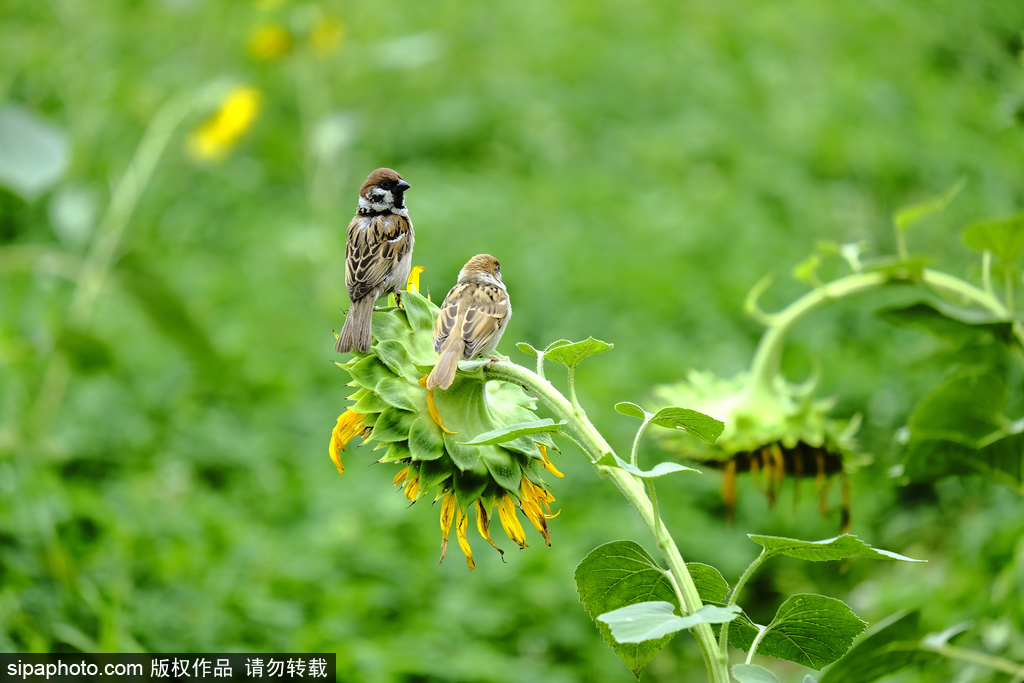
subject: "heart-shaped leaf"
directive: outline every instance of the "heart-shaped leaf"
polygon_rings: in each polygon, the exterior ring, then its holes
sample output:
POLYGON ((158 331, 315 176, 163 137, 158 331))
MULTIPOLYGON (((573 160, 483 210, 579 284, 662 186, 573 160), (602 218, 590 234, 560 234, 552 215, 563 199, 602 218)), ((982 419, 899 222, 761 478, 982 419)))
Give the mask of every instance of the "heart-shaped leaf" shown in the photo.
POLYGON ((650 420, 651 424, 672 428, 681 428, 692 435, 710 443, 714 443, 724 430, 724 423, 712 417, 699 412, 695 410, 678 407, 667 407, 659 410, 650 420))
POLYGON ((590 337, 586 340, 555 346, 558 342, 552 344, 545 352, 545 358, 572 369, 576 367, 582 360, 589 356, 605 352, 612 349, 613 345, 590 337))

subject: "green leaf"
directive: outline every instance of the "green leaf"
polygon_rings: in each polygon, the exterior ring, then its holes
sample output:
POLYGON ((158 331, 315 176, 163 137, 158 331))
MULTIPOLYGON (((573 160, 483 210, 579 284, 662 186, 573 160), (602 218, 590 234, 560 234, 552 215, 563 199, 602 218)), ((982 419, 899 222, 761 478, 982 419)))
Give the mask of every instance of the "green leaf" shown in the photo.
POLYGON ((572 369, 576 367, 582 360, 589 356, 605 352, 613 348, 613 345, 590 337, 583 341, 554 346, 560 342, 553 343, 544 353, 546 358, 572 369))
POLYGON ((779 679, 769 670, 757 665, 742 663, 733 666, 731 670, 732 676, 738 683, 779 683, 779 679))
POLYGON ((626 606, 599 616, 598 620, 608 624, 615 639, 620 643, 639 643, 650 640, 657 640, 679 631, 691 628, 701 623, 723 623, 734 620, 741 609, 737 606, 721 607, 710 605, 703 606, 691 615, 680 617, 674 614, 674 604, 663 601, 650 601, 626 606))
POLYGON ((450 463, 445 459, 436 459, 434 460, 424 460, 419 463, 419 474, 420 478, 419 487, 421 491, 427 491, 438 486, 452 475, 452 468, 450 463))
POLYGON ((795 266, 792 271, 792 275, 798 280, 813 287, 819 285, 820 281, 817 275, 817 271, 821 264, 821 259, 818 253, 812 253, 806 259, 795 266))
POLYGON ((388 407, 387 403, 375 393, 367 391, 366 395, 359 399, 355 404, 351 406, 351 410, 358 413, 365 414, 379 413, 388 407))
POLYGON ((517 494, 521 485, 522 471, 518 464, 507 450, 494 446, 484 446, 478 448, 483 461, 494 480, 501 486, 512 493, 517 494))
POLYGON ((620 402, 613 407, 620 413, 628 416, 637 418, 645 421, 653 415, 648 413, 638 405, 630 402, 620 402))
POLYGON ((390 340, 406 341, 412 335, 412 331, 408 324, 404 321, 400 315, 395 315, 393 311, 374 311, 372 315, 372 329, 373 337, 381 341, 390 340))
POLYGON ((950 440, 977 449, 1001 435, 1005 435, 1004 426, 1008 421, 1002 413, 1008 394, 1007 375, 990 367, 961 368, 954 372, 938 387, 922 400, 914 410, 908 421, 911 439, 950 440))
POLYGON ((550 343, 545 349, 544 352, 546 354, 551 351, 555 349, 572 344, 570 340, 565 339, 561 339, 550 343))
POLYGON ((709 443, 714 443, 724 429, 724 423, 714 418, 694 410, 678 407, 667 407, 659 410, 650 420, 651 424, 672 428, 682 428, 688 433, 709 443))
POLYGON ((700 596, 702 603, 718 603, 724 601, 729 591, 729 585, 719 571, 712 566, 700 563, 687 563, 686 565, 700 596))
POLYGON ((415 417, 413 413, 390 406, 381 412, 370 434, 364 441, 368 442, 391 443, 401 441, 406 441, 409 437, 409 432, 415 417))
POLYGON ((940 196, 906 206, 901 208, 894 214, 893 219, 897 230, 904 232, 917 223, 924 219, 945 209, 952 200, 963 188, 966 184, 966 180, 962 179, 940 196))
POLYGON ((605 640, 637 678, 652 657, 670 641, 671 634, 657 640, 634 644, 620 644, 615 641, 607 624, 596 620, 598 616, 625 606, 647 601, 664 601, 675 604, 675 593, 665 573, 642 547, 631 541, 617 541, 595 548, 578 566, 574 575, 580 599, 587 611, 595 621, 605 640))
POLYGON ((989 251, 1005 264, 1011 264, 1024 250, 1024 212, 1009 218, 975 223, 964 229, 962 236, 964 242, 968 247, 980 251, 989 251))
POLYGON ((383 378, 394 377, 398 376, 390 370, 374 355, 369 355, 364 358, 344 366, 346 371, 352 376, 353 381, 364 387, 373 389, 383 378))
POLYGON ((417 412, 418 406, 412 395, 415 392, 421 391, 419 387, 411 385, 406 379, 398 377, 387 377, 378 382, 373 391, 386 403, 392 406, 413 412, 417 412))
POLYGON ((457 441, 454 435, 444 433, 443 438, 447 452, 457 467, 461 470, 472 470, 477 468, 480 464, 480 448, 473 446, 466 446, 457 441))
POLYGON ((638 477, 650 479, 659 477, 676 472, 681 472, 685 471, 692 472, 701 473, 700 470, 682 465, 674 462, 664 462, 660 463, 650 470, 643 470, 623 460, 613 453, 609 452, 597 461, 598 465, 620 468, 638 477))
POLYGON ((813 542, 779 537, 747 534, 750 539, 765 548, 768 555, 785 555, 809 561, 831 561, 857 556, 885 560, 896 560, 914 562, 924 562, 887 551, 873 548, 853 535, 845 534, 834 538, 813 542))
POLYGON ((480 434, 470 441, 460 442, 464 445, 480 445, 504 443, 528 435, 546 433, 561 433, 561 426, 567 424, 565 420, 561 420, 556 424, 550 417, 545 419, 526 422, 510 425, 480 434))
MULTIPOLYGON (((802 594, 790 597, 780 607, 773 620, 766 628, 757 649, 758 654, 792 661, 814 669, 819 669, 843 656, 849 649, 855 637, 863 631, 866 624, 856 616, 848 606, 840 600, 820 595, 802 594)), ((741 627, 729 631, 737 637, 729 639, 738 647, 748 651, 756 635, 756 629, 741 627)))
POLYGON ((409 431, 409 448, 412 455, 412 459, 417 461, 436 460, 444 454, 444 444, 442 432, 431 419, 420 416, 413 421, 409 431))
POLYGON ((977 309, 960 307, 937 300, 926 300, 907 306, 882 309, 878 314, 883 320, 895 326, 920 328, 930 333, 954 342, 961 346, 983 335, 992 335, 1003 343, 1010 343, 1012 339, 1012 322, 995 316, 988 312, 977 309))
POLYGON ((873 626, 864 637, 841 659, 820 677, 820 683, 863 683, 877 680, 908 666, 938 659, 939 655, 921 650, 919 646, 921 631, 919 624, 919 613, 903 611, 892 616, 873 626))
POLYGON ((381 362, 397 375, 403 376, 411 381, 416 381, 422 376, 415 367, 405 343, 396 339, 389 339, 377 343, 373 349, 381 362))
POLYGON ((402 306, 405 311, 411 327, 414 332, 427 331, 433 330, 435 315, 428 301, 422 295, 417 292, 402 292, 401 299, 402 306))
POLYGON ((524 353, 535 357, 539 355, 540 352, 529 344, 524 342, 518 342, 516 345, 517 348, 524 353))
POLYGON ((904 463, 904 473, 913 480, 925 480, 954 475, 979 474, 1018 489, 1024 481, 1024 424, 1013 422, 1004 414, 1008 393, 1007 373, 996 366, 958 369, 917 405, 908 421, 910 436, 904 463))

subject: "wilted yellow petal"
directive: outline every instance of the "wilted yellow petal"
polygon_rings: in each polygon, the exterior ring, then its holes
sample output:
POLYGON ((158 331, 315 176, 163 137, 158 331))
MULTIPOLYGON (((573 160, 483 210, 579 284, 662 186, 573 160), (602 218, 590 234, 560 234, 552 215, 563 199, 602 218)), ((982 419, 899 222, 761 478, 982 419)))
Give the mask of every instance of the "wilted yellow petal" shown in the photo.
POLYGON ((518 520, 514 503, 511 497, 505 492, 498 502, 499 517, 503 528, 509 537, 522 548, 527 547, 525 532, 518 520))
POLYGON ((395 476, 393 480, 393 485, 397 486, 405 481, 407 477, 409 470, 408 466, 398 472, 395 476))
POLYGON ((425 268, 420 266, 414 266, 408 278, 406 291, 414 291, 418 293, 420 289, 420 274, 425 271, 425 268))
POLYGON ((338 418, 337 423, 332 432, 329 448, 329 454, 341 475, 345 471, 340 459, 340 451, 344 451, 347 444, 354 436, 362 431, 360 426, 366 415, 348 410, 338 418))
POLYGON ((503 550, 497 546, 495 542, 491 539, 489 531, 489 516, 485 506, 481 499, 477 499, 476 504, 477 523, 478 531, 484 539, 501 554, 503 560, 503 550))
POLYGON ((252 126, 259 112, 262 96, 257 89, 247 86, 238 86, 228 93, 220 108, 216 113, 193 132, 189 139, 189 148, 194 157, 204 160, 221 160, 237 145, 241 138, 252 126))
POLYGON ((344 26, 341 21, 334 17, 327 16, 319 19, 314 26, 310 35, 310 45, 314 53, 321 55, 326 55, 336 50, 343 40, 344 34, 344 26))
MULTIPOLYGON (((443 424, 433 399, 433 390, 428 389, 427 400, 428 408, 428 412, 435 423, 440 427, 443 432, 449 435, 454 435, 458 432, 453 432, 447 429, 443 424)), ((420 386, 426 389, 426 380, 429 374, 423 376, 419 381, 420 386)))
POLYGON ((546 520, 551 514, 546 515, 541 505, 550 513, 549 501, 553 499, 547 491, 531 483, 524 474, 522 480, 520 502, 520 507, 528 519, 543 536, 547 545, 550 545, 550 533, 547 527, 546 520))
POLYGON ((468 514, 464 513, 460 507, 456 505, 456 531, 459 544, 466 557, 467 564, 470 569, 474 569, 475 565, 472 555, 472 551, 466 536, 468 521, 468 514))
POLYGON ((456 505, 454 492, 450 491, 443 497, 441 512, 440 523, 443 534, 441 548, 441 556, 438 564, 442 562, 446 554, 448 543, 448 537, 455 513, 456 505))
POLYGON ((293 43, 291 34, 286 28, 279 24, 270 24, 258 28, 251 34, 248 45, 248 51, 251 57, 258 61, 272 61, 280 58, 290 52, 293 43))
POLYGON ((410 478, 406 484, 404 494, 411 502, 415 502, 419 491, 419 475, 417 474, 410 478))
POLYGON ((543 444, 537 444, 540 449, 544 466, 546 469, 554 475, 560 478, 564 476, 550 461, 547 456, 547 447, 543 444))

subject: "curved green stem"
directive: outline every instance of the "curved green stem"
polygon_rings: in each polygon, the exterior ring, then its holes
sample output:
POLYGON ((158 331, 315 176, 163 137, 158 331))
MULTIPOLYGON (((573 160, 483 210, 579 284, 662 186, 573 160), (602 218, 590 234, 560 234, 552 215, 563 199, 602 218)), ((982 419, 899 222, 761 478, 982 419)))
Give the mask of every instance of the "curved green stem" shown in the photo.
MULTIPOLYGON (((736 604, 739 595, 747 583, 754 573, 769 556, 767 549, 763 549, 757 558, 750 564, 734 586, 730 590, 726 598, 726 607, 736 604)), ((722 623, 719 642, 720 656, 727 656, 728 637, 730 622, 722 623)), ((750 651, 753 652, 753 646, 750 651)))
MULTIPOLYGON (((613 449, 591 423, 582 408, 575 406, 546 380, 530 370, 509 362, 498 362, 483 371, 490 378, 515 383, 537 397, 559 419, 566 420, 567 426, 599 474, 610 479, 636 510, 656 541, 659 549, 667 563, 685 615, 695 612, 703 604, 693 580, 675 542, 656 513, 654 505, 639 480, 618 467, 598 463, 606 454, 614 454, 613 449)), ((718 653, 713 632, 708 624, 698 624, 692 631, 702 651, 711 683, 729 683, 727 660, 718 653)))
MULTIPOLYGON (((790 331, 802 319, 827 303, 892 284, 919 283, 941 295, 966 302, 984 310, 1002 319, 1011 320, 1012 311, 990 291, 977 287, 959 278, 940 271, 925 269, 918 275, 897 275, 890 271, 871 271, 849 275, 823 285, 806 294, 782 310, 767 317, 771 322, 760 340, 751 365, 751 390, 766 393, 774 393, 773 380, 779 373, 784 345, 790 331)), ((1024 346, 1024 327, 1018 322, 1013 322, 1013 331, 1019 343, 1024 346)))
POLYGON ((774 393, 773 382, 779 371, 785 340, 795 324, 810 313, 828 302, 880 287, 892 279, 889 274, 878 272, 869 272, 850 275, 824 285, 808 293, 772 317, 772 323, 765 332, 758 345, 751 367, 752 386, 758 391, 774 393))

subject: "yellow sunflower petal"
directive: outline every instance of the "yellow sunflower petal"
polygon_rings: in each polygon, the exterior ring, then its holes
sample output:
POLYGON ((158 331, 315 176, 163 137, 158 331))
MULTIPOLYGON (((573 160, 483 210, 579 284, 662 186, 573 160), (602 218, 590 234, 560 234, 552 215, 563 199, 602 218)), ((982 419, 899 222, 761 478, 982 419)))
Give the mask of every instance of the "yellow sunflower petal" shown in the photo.
POLYGON ((441 548, 441 556, 438 564, 442 563, 446 554, 448 543, 448 538, 455 512, 456 506, 455 495, 453 491, 449 491, 443 498, 440 519, 440 523, 443 534, 441 548))
MULTIPOLYGON (((443 424, 433 398, 433 390, 427 390, 427 396, 428 412, 433 420, 441 429, 445 433, 449 435, 455 435, 458 433, 448 430, 443 424)), ((421 378, 418 383, 426 390, 426 380, 429 374, 421 378)))
POLYGON ((489 531, 489 515, 483 502, 480 498, 476 500, 477 526, 480 535, 502 555, 502 560, 504 554, 502 549, 492 540, 489 531))
POLYGON ((419 475, 417 474, 412 477, 407 481, 404 492, 405 496, 412 502, 416 501, 419 490, 419 475))
POLYGON ((414 291, 418 293, 420 290, 420 274, 425 271, 425 268, 420 266, 414 266, 408 278, 406 291, 414 291))
POLYGON ((546 445, 542 444, 536 444, 539 446, 541 453, 544 467, 555 476, 562 478, 564 476, 551 462, 548 458, 546 445))
POLYGON ((340 451, 344 451, 346 446, 351 439, 362 431, 360 426, 366 415, 348 410, 338 418, 337 423, 332 432, 329 448, 329 454, 341 475, 345 471, 340 459, 340 451))
POLYGON ((393 485, 397 486, 405 481, 407 477, 409 470, 408 466, 398 472, 395 476, 393 480, 393 485))
POLYGON ((514 503, 511 497, 505 492, 498 502, 499 517, 503 528, 508 536, 521 548, 527 547, 525 532, 517 517, 514 503))
POLYGON ((468 520, 468 514, 463 512, 460 506, 456 506, 456 519, 455 517, 456 533, 460 547, 466 556, 467 565, 471 571, 476 566, 472 556, 472 551, 466 536, 468 520))

